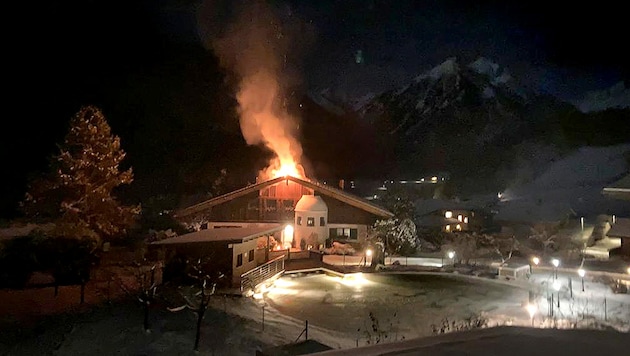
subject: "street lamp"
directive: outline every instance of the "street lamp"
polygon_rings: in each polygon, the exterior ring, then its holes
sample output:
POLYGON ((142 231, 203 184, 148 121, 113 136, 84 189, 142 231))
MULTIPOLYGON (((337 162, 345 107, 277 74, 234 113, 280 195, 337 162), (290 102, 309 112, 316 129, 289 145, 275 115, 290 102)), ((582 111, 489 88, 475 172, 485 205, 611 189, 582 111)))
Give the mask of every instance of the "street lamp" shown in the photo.
POLYGON ((538 309, 536 304, 527 304, 526 308, 529 314, 531 322, 531 325, 533 328, 534 324, 534 317, 538 309))
POLYGON ((551 261, 554 267, 554 271, 555 279, 557 279, 557 269, 560 264, 560 260, 556 258, 555 258, 551 261))
POLYGON ((578 274, 581 278, 582 292, 586 291, 585 290, 584 286, 584 282, 585 270, 581 268, 579 269, 578 270, 578 274))
POLYGON ((365 265, 366 263, 367 265, 367 258, 372 256, 373 252, 372 250, 368 248, 366 251, 365 265))
POLYGON ((552 285, 555 290, 556 290, 557 294, 557 307, 560 308, 560 299, 559 292, 561 288, 561 282, 557 280, 555 280, 552 285))
MULTIPOLYGON (((534 256, 531 261, 535 264, 534 265, 538 266, 540 262, 540 259, 536 256, 534 256)), ((534 273, 533 272, 531 262, 529 266, 530 268, 530 274, 534 273)))
POLYGON ((449 251, 447 255, 448 255, 449 259, 451 259, 452 264, 454 265, 454 260, 455 252, 453 251, 449 251))

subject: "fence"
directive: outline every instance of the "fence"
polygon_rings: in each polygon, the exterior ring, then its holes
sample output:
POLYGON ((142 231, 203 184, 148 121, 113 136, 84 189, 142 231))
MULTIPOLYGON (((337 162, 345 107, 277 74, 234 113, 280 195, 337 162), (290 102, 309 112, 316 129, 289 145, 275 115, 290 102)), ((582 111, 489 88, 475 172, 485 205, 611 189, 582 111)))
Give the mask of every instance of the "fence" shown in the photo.
POLYGON ((241 283, 240 288, 241 292, 252 291, 258 286, 266 281, 278 276, 284 272, 284 255, 281 255, 260 266, 257 267, 241 275, 241 283))

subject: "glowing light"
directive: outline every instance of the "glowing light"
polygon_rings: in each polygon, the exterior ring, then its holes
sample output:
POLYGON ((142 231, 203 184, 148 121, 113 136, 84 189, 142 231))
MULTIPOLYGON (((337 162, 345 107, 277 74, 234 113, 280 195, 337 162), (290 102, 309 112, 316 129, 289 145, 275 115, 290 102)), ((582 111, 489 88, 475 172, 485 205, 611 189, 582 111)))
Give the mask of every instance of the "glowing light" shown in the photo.
POLYGON ((453 259, 455 255, 455 252, 453 251, 449 251, 447 255, 448 255, 448 258, 453 259))
POLYGON ((371 257, 373 253, 374 252, 370 249, 367 249, 366 251, 366 255, 367 257, 371 257))
POLYGON ((534 257, 533 256, 532 261, 535 265, 538 265, 540 262, 540 258, 538 257, 534 257))
POLYGON ((304 170, 302 166, 293 159, 293 158, 289 156, 287 157, 278 157, 274 159, 270 162, 269 167, 265 171, 261 172, 263 177, 262 178, 272 179, 280 177, 286 177, 290 176, 300 178, 305 178, 304 170))
POLYGON ((628 267, 627 272, 629 275, 630 273, 630 267, 628 267))
POLYGON ((526 307, 526 309, 528 312, 530 316, 530 318, 533 318, 536 313, 538 309, 536 305, 534 304, 528 304, 526 307))
POLYGON ((445 214, 445 218, 452 218, 453 214, 452 216, 452 211, 446 211, 445 214))
POLYGON ((559 291, 561 287, 561 282, 559 280, 555 280, 552 285, 553 288, 557 291, 559 291))
POLYGON ((358 287, 360 287, 364 285, 369 283, 369 281, 364 277, 363 273, 359 272, 357 273, 347 274, 340 278, 340 283, 341 283, 347 286, 358 287))
POLYGON ((554 258, 551 262, 552 262, 553 266, 557 268, 560 264, 560 263, 559 259, 554 258))
POLYGON ((580 277, 584 277, 585 275, 585 270, 581 268, 579 269, 578 270, 578 274, 580 277))

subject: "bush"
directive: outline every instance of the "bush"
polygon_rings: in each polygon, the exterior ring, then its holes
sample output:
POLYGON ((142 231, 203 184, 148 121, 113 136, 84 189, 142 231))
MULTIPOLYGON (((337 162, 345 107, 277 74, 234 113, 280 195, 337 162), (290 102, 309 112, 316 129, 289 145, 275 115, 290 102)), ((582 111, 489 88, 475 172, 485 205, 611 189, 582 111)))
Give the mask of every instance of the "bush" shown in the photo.
POLYGON ((94 254, 95 240, 81 240, 70 238, 48 238, 38 235, 18 237, 4 241, 0 248, 0 288, 23 288, 34 271, 51 272, 55 279, 55 283, 62 285, 79 284, 88 280, 92 265, 98 262, 98 257, 94 254))
POLYGON ((38 263, 36 249, 36 239, 28 236, 4 240, 0 246, 0 288, 21 288, 25 286, 30 276, 37 268, 38 263))

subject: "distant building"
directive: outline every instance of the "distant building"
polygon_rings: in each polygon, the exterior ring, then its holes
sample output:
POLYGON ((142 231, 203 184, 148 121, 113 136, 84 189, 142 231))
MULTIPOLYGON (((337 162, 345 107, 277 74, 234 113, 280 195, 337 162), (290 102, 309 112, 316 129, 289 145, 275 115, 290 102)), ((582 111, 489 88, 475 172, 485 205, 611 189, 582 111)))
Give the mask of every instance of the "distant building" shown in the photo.
POLYGON ((427 231, 458 232, 474 232, 478 233, 489 232, 494 227, 493 223, 492 214, 479 209, 447 208, 441 208, 422 215, 416 216, 415 221, 418 229, 427 231))
MULTIPOLYGON (((630 256, 630 218, 620 218, 614 217, 611 228, 607 231, 606 236, 616 238, 620 238, 621 242, 620 253, 625 256, 630 256)), ((602 194, 612 199, 616 199, 628 201, 630 202, 630 173, 620 180, 616 181, 602 189, 602 194)))

